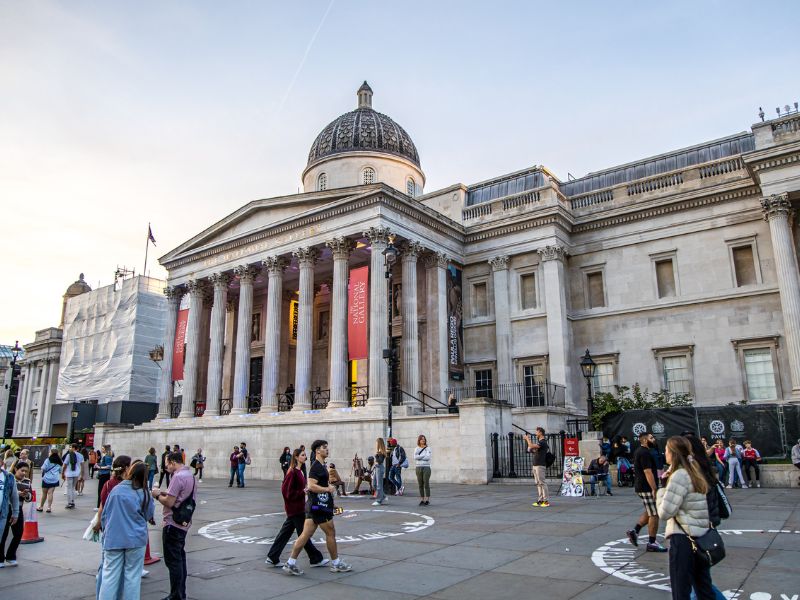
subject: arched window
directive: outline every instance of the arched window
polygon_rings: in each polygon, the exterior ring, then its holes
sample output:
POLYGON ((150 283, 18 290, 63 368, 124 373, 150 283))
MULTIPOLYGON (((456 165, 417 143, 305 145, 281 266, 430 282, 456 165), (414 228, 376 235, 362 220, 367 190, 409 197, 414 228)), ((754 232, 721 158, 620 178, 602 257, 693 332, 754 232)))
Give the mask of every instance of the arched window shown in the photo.
POLYGON ((375 181, 375 173, 374 169, 370 167, 366 167, 362 173, 362 183, 366 185, 367 184, 373 184, 375 181))
POLYGON ((407 183, 407 195, 414 197, 416 188, 413 178, 408 178, 407 183))
POLYGON ((327 174, 323 172, 318 176, 317 185, 317 190, 319 191, 323 191, 327 189, 327 174))

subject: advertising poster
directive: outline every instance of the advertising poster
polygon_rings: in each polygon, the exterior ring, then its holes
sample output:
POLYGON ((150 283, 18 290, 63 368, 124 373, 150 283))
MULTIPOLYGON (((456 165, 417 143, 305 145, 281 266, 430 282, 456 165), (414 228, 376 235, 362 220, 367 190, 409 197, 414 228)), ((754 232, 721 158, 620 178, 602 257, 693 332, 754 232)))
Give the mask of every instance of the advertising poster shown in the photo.
POLYGON ((348 288, 348 350, 349 360, 359 360, 368 358, 369 287, 368 281, 369 275, 369 268, 365 266, 350 271, 350 280, 348 288))
POLYGON ((448 362, 450 379, 460 381, 464 379, 463 325, 462 280, 462 272, 460 268, 452 264, 447 267, 447 297, 448 319, 447 329, 448 341, 448 362))
POLYGON ((189 309, 181 309, 178 313, 175 335, 173 352, 172 375, 173 382, 183 380, 184 376, 185 344, 189 312, 189 309))
POLYGON ((561 496, 580 497, 584 496, 584 485, 582 472, 584 464, 584 458, 577 456, 566 456, 564 459, 564 466, 560 494, 561 496))
POLYGON ((299 312, 299 302, 296 300, 291 300, 290 303, 289 318, 290 316, 290 340, 296 342, 297 340, 299 312))

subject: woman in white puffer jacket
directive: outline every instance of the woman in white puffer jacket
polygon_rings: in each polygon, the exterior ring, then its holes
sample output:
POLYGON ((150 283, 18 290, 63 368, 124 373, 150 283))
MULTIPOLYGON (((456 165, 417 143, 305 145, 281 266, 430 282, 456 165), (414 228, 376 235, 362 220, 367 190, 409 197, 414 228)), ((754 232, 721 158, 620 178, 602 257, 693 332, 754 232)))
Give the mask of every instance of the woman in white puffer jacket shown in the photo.
POLYGON ((692 454, 691 444, 683 436, 673 436, 666 442, 666 459, 670 466, 670 473, 666 487, 658 491, 656 501, 659 518, 667 522, 665 536, 670 540, 669 553, 669 569, 673 600, 689 600, 693 587, 699 600, 714 600, 715 596, 712 587, 710 568, 694 555, 691 544, 686 534, 696 538, 705 534, 710 527, 706 496, 708 484, 692 454))

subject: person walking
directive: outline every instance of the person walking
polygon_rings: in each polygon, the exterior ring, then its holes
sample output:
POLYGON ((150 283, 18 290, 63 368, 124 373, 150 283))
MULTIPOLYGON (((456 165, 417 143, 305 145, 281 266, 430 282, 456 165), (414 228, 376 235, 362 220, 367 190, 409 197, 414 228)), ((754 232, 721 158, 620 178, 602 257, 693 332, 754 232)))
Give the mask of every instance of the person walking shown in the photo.
POLYGON ((607 458, 605 455, 601 454, 599 457, 591 461, 588 468, 588 472, 590 479, 591 496, 595 496, 595 487, 597 482, 600 481, 605 482, 607 495, 613 496, 611 477, 609 471, 609 466, 607 458))
POLYGON ((5 452, 3 459, 3 465, 6 471, 10 471, 11 467, 16 460, 13 449, 9 448, 5 452))
POLYGON ((41 513, 44 509, 45 502, 47 502, 47 513, 51 513, 55 490, 60 484, 60 475, 63 467, 63 463, 57 449, 53 448, 41 467, 42 483, 42 494, 37 511, 41 513))
POLYGON ((98 457, 98 452, 93 448, 89 448, 89 477, 93 479, 96 468, 98 457))
POLYGON ((198 482, 202 484, 202 479, 204 464, 206 457, 202 454, 202 450, 200 447, 192 457, 190 466, 194 469, 194 476, 198 478, 198 482))
POLYGON ((414 452, 415 469, 419 490, 420 499, 419 506, 429 505, 430 494, 431 458, 432 453, 425 435, 420 434, 418 437, 417 446, 414 452))
POLYGON ((388 442, 391 455, 391 465, 389 471, 389 480, 395 488, 395 496, 402 496, 404 493, 404 487, 402 481, 402 469, 408 467, 408 461, 404 448, 400 446, 395 438, 389 438, 388 442))
POLYGON ((230 455, 229 459, 230 467, 230 478, 228 487, 232 487, 235 477, 237 482, 237 487, 241 487, 241 481, 239 477, 238 465, 239 463, 240 450, 239 446, 234 446, 233 451, 230 455))
POLYGON ((293 454, 288 446, 285 446, 279 458, 279 461, 284 477, 285 478, 290 467, 292 456, 293 454))
POLYGON ((98 476, 97 508, 99 509, 100 503, 100 494, 104 485, 110 480, 114 459, 114 454, 109 443, 102 447, 102 454, 97 466, 98 476))
POLYGON ((240 450, 237 469, 238 469, 238 480, 239 484, 238 487, 245 488, 245 479, 244 475, 246 466, 250 463, 250 459, 248 451, 245 442, 240 442, 240 450))
POLYGON ((385 443, 383 438, 376 438, 375 468, 373 472, 374 480, 374 486, 376 493, 376 500, 371 504, 374 506, 379 506, 386 503, 384 487, 385 465, 387 455, 385 443))
MULTIPOLYGON (((295 531, 299 537, 303 533, 305 518, 305 492, 307 481, 300 467, 307 461, 307 456, 304 450, 298 448, 290 454, 289 467, 281 485, 281 491, 284 501, 286 518, 267 554, 266 564, 275 567, 282 567, 280 556, 292 535, 295 531)), ((330 561, 324 558, 321 552, 314 546, 313 541, 309 538, 304 547, 312 567, 323 567, 328 565, 330 561)))
POLYGON ((338 552, 335 529, 333 521, 335 510, 333 499, 334 487, 329 484, 329 477, 325 462, 329 454, 328 442, 324 440, 315 440, 310 447, 314 459, 309 470, 308 487, 308 500, 306 504, 306 512, 303 530, 293 546, 290 557, 283 567, 283 571, 291 575, 302 575, 303 571, 297 567, 296 560, 300 552, 305 546, 318 527, 322 529, 326 537, 326 544, 331 560, 330 571, 335 573, 352 571, 352 567, 338 557, 338 552))
POLYGON ((537 501, 531 504, 532 506, 539 507, 550 507, 549 496, 546 481, 546 456, 549 449, 546 439, 545 430, 541 427, 537 427, 535 430, 536 441, 531 438, 530 434, 526 434, 524 438, 527 444, 527 452, 532 453, 533 463, 532 469, 533 475, 537 489, 537 501))
POLYGON ((751 440, 745 440, 744 445, 742 463, 742 468, 746 484, 750 487, 761 487, 760 480, 760 469, 759 464, 762 460, 760 452, 752 446, 751 440), (752 472, 755 472, 755 484, 753 483, 752 472))
POLYGON ((5 472, 5 477, 15 480, 4 483, 16 493, 18 504, 14 512, 10 512, 4 523, 5 524, 0 542, 0 564, 4 567, 14 567, 18 565, 16 553, 22 539, 24 528, 24 513, 23 506, 25 502, 30 502, 32 498, 30 476, 31 464, 23 461, 17 461, 12 468, 12 472, 5 472), (11 541, 7 549, 6 542, 11 532, 11 541))
POLYGON ((167 467, 172 477, 169 487, 165 492, 157 488, 152 491, 152 497, 163 506, 163 528, 162 533, 163 555, 165 563, 169 571, 170 585, 170 593, 167 598, 171 600, 185 600, 187 596, 186 591, 186 582, 187 574, 185 544, 187 534, 191 526, 191 522, 176 522, 173 517, 173 511, 181 506, 190 499, 194 500, 196 489, 195 479, 188 467, 184 465, 182 454, 178 452, 172 452, 167 459, 167 467))
POLYGON ((655 438, 650 434, 644 432, 639 435, 640 445, 633 454, 633 466, 635 474, 635 491, 643 503, 644 510, 634 528, 627 531, 627 535, 632 545, 638 547, 638 536, 642 528, 647 524, 649 538, 646 548, 647 552, 667 552, 666 548, 657 542, 657 535, 659 523, 659 516, 655 500, 655 495, 658 488, 656 464, 650 452, 650 438, 655 438))
MULTIPOLYGON (((98 533, 102 531, 102 515, 105 504, 111 492, 118 485, 122 482, 125 474, 133 462, 130 456, 124 455, 119 455, 114 458, 112 465, 111 476, 100 491, 100 503, 94 523, 93 530, 98 533)), ((99 596, 102 582, 102 573, 104 558, 104 553, 101 546, 101 556, 96 577, 96 596, 99 596)))
POLYGON ((724 458, 728 466, 728 481, 727 488, 732 488, 738 480, 743 488, 749 487, 745 482, 741 467, 742 451, 742 447, 737 444, 735 438, 730 438, 728 447, 725 449, 724 458))
POLYGON ((141 581, 148 536, 147 524, 154 517, 154 503, 146 487, 149 468, 144 462, 138 462, 130 467, 124 476, 124 480, 115 487, 104 504, 102 515, 102 526, 105 533, 102 538, 103 560, 101 583, 98 600, 137 600, 140 596, 141 581))
MULTIPOLYGON (((66 509, 75 509, 76 485, 81 476, 81 465, 83 461, 83 456, 79 453, 77 444, 73 443, 65 456, 64 464, 62 465, 61 476, 66 483, 67 489, 67 502, 66 509)), ((99 505, 99 494, 98 496, 98 507, 99 505)))
POLYGON ((83 459, 80 464, 80 476, 76 484, 76 495, 79 496, 83 495, 85 481, 89 475, 89 464, 88 466, 89 455, 88 451, 85 447, 79 450, 83 459))
MULTIPOLYGON (((798 439, 796 445, 792 447, 791 452, 791 460, 796 468, 800 469, 800 439, 798 439)), ((798 479, 798 483, 800 483, 800 476, 798 479)))
MULTIPOLYGON (((10 472, 6 466, 6 458, 0 464, 0 527, 3 527, 4 533, 9 529, 13 532, 23 518, 21 509, 22 505, 19 495, 15 476, 10 472)), ((6 567, 5 560, 5 544, 6 534, 2 539, 0 568, 6 567)), ((13 451, 11 455, 13 458, 13 451)))
POLYGON ((155 476, 158 471, 158 459, 156 455, 156 451, 154 447, 151 447, 144 459, 144 463, 147 467, 147 476, 148 490, 152 488, 155 476))
POLYGON ((682 436, 673 436, 666 443, 666 460, 671 466, 666 486, 657 492, 656 502, 659 517, 667 522, 665 535, 669 542, 669 566, 670 582, 673 600, 688 600, 693 589, 699 600, 715 600, 709 565, 695 556, 689 536, 696 538, 703 536, 709 529, 709 515, 707 501, 708 483, 693 455, 690 442, 682 436))
POLYGON ((169 486, 170 482, 170 475, 169 471, 167 467, 167 458, 171 451, 170 445, 165 445, 165 451, 161 455, 160 476, 158 485, 159 489, 166 478, 166 485, 169 486))

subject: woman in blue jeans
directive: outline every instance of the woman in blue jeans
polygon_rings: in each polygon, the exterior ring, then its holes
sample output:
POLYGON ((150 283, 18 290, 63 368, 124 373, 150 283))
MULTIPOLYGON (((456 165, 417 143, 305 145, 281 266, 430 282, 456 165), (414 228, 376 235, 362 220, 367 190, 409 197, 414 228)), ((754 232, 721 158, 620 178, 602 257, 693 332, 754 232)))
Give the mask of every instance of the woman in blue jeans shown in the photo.
POLYGON ((98 596, 99 600, 135 600, 140 598, 141 577, 148 537, 147 521, 152 521, 154 514, 154 503, 146 488, 147 480, 147 466, 139 461, 129 468, 122 482, 113 489, 104 505, 101 518, 104 533, 102 542, 103 550, 102 580, 98 596))

